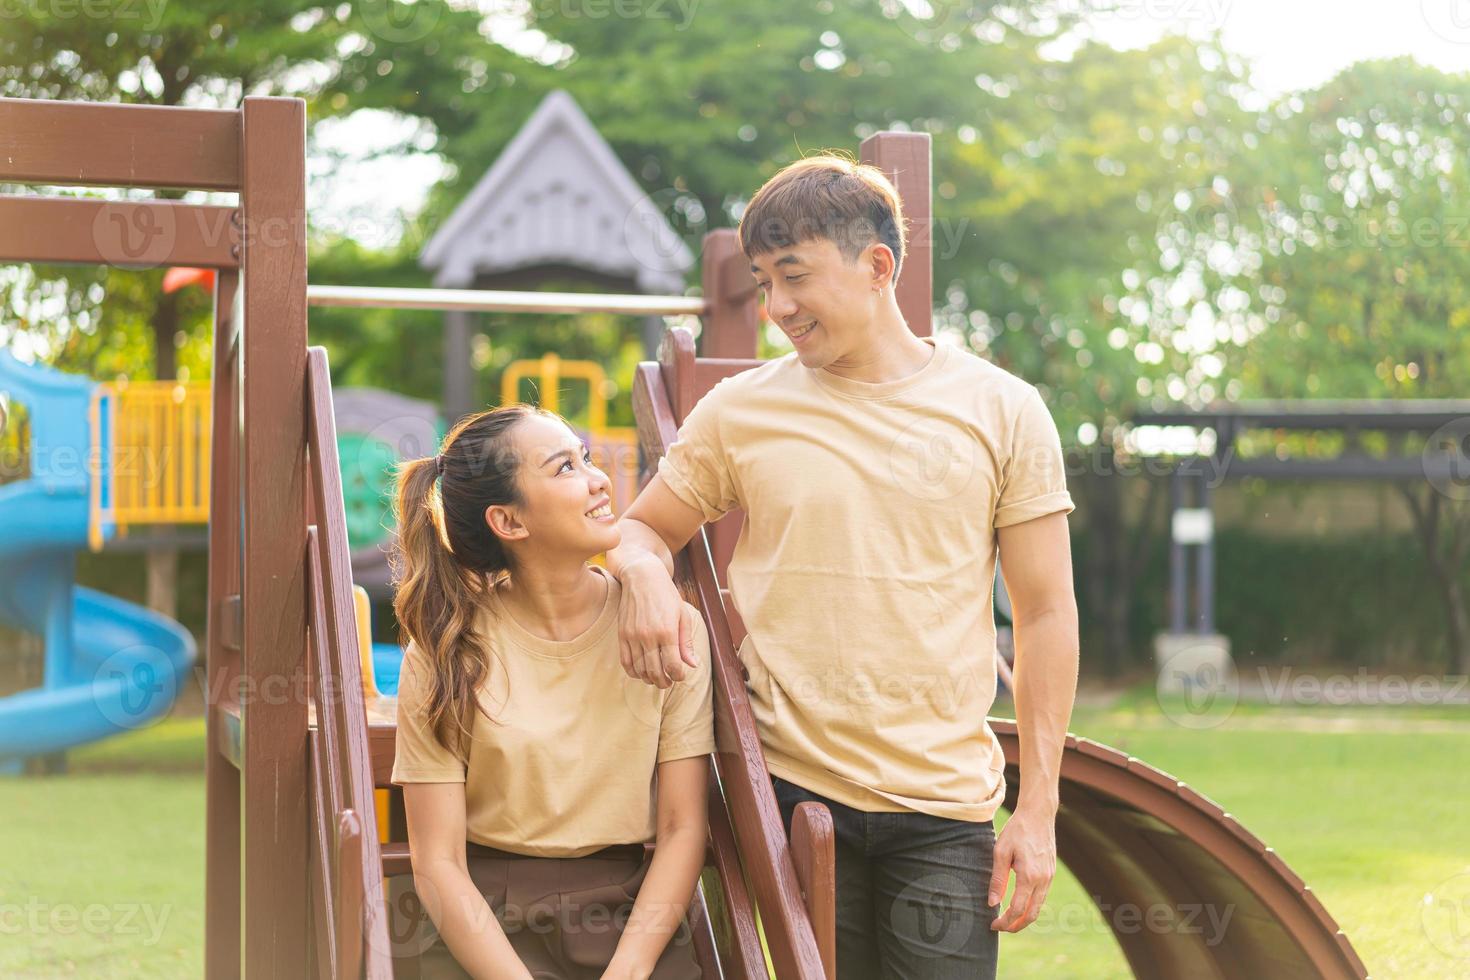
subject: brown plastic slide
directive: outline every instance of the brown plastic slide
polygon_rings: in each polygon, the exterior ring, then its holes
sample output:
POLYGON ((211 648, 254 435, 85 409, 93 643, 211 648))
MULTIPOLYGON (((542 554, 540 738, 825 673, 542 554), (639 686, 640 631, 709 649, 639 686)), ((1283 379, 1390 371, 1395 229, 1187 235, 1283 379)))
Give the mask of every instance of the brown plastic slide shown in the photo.
MULTIPOLYGON (((1059 858, 1093 898, 1138 978, 1269 977, 1274 978, 1367 977, 1366 969, 1343 933, 1312 891, 1279 856, 1212 800, 1148 764, 1099 743, 1069 735, 1064 751, 1056 832, 1059 858)), ((1014 807, 1019 780, 1019 741, 1014 721, 991 720, 1006 755, 1007 809, 1014 807)))

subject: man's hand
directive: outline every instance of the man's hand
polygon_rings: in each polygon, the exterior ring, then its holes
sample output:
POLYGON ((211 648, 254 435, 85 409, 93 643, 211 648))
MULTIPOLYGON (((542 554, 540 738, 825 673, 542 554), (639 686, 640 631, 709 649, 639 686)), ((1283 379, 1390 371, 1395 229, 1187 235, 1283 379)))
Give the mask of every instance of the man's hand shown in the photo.
POLYGON ((987 903, 999 912, 1011 872, 1015 871, 1016 885, 1009 907, 995 918, 991 925, 992 930, 1018 932, 1033 922, 1038 916, 1053 881, 1056 867, 1055 814, 1045 810, 1027 809, 1019 805, 997 836, 987 903))
POLYGON ((685 678, 688 666, 697 666, 694 644, 695 617, 682 598, 663 564, 655 559, 646 559, 623 568, 621 580, 624 592, 619 613, 619 640, 620 660, 625 671, 631 676, 664 690, 685 678))

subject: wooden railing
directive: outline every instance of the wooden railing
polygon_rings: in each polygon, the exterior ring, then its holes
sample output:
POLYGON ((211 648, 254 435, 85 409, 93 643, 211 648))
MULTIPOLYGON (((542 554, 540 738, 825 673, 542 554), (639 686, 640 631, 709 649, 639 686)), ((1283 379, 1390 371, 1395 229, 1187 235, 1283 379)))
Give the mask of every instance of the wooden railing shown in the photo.
POLYGON ((317 976, 324 980, 391 979, 393 975, 383 895, 383 878, 379 842, 373 824, 373 780, 350 576, 350 565, 327 359, 323 348, 311 347, 307 357, 308 508, 306 589, 308 607, 310 703, 316 719, 308 734, 311 793, 311 903, 317 976))
MULTIPOLYGON (((734 869, 744 854, 744 866, 769 944, 777 978, 811 980, 835 978, 835 879, 834 836, 830 812, 820 803, 802 803, 793 814, 789 847, 764 760, 706 532, 702 528, 678 556, 709 630, 715 705, 717 750, 712 763, 712 785, 719 787, 710 804, 711 843, 734 933, 728 946, 744 976, 764 976, 764 964, 752 971, 750 940, 755 926, 740 912, 749 900, 734 869)), ((665 346, 671 342, 685 346, 685 358, 666 357, 663 364, 643 363, 637 370, 633 394, 635 414, 647 465, 651 471, 676 438, 678 427, 668 387, 693 380, 675 375, 693 365, 692 337, 685 330, 668 331, 665 346)))

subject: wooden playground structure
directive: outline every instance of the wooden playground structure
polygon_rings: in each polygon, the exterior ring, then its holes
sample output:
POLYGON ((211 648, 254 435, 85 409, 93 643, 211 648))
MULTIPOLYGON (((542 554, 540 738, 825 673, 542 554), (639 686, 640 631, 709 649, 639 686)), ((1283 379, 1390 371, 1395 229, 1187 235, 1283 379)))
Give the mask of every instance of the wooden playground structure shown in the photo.
MULTIPOLYGON (((757 291, 732 230, 713 231, 703 243, 703 297, 560 295, 458 290, 356 290, 307 286, 305 104, 295 99, 251 97, 236 111, 0 100, 0 182, 225 191, 239 195, 236 205, 0 196, 0 261, 195 266, 216 269, 210 432, 205 976, 379 978, 416 976, 417 907, 399 793, 389 782, 395 740, 391 714, 368 710, 364 696, 326 351, 307 346, 308 304, 495 310, 699 314, 703 357, 686 330, 667 333, 659 361, 639 367, 633 399, 646 468, 654 465, 699 397, 722 378, 756 364, 757 291), (372 818, 374 788, 392 789, 388 835, 382 839, 372 818)), ((1142 762, 1087 740, 1068 737, 1056 831, 1060 858, 1101 906, 1230 907, 1231 927, 1213 944, 1197 929, 1112 929, 1137 977, 1364 977, 1363 965, 1323 905, 1274 852, 1205 796, 1142 762)), ((740 516, 731 515, 695 538, 678 560, 710 630, 718 749, 711 759, 709 863, 689 917, 707 977, 768 977, 756 912, 779 980, 833 978, 835 944, 832 827, 825 807, 799 809, 788 842, 769 783, 735 651, 743 631, 722 587, 740 516)), ((932 310, 929 137, 882 132, 862 142, 861 155, 893 178, 910 221, 909 255, 896 295, 915 332, 928 333, 932 310)), ((1018 783, 1018 736, 1013 722, 992 721, 1006 754, 1010 806, 1018 783)))

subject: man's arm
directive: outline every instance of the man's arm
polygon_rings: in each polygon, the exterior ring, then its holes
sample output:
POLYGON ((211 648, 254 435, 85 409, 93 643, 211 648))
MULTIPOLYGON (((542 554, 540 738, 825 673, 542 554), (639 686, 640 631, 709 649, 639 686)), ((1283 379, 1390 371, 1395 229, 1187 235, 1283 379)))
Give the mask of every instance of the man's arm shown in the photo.
POLYGON ((1016 872, 1016 887, 1009 908, 992 923, 994 929, 1016 932, 1035 920, 1049 891, 1056 866, 1055 826, 1061 757, 1076 690, 1079 660, 1078 626, 1066 513, 1058 512, 997 529, 1002 573, 1011 604, 1016 653, 1013 679, 1019 741, 1021 782, 1016 809, 997 840, 989 899, 992 906, 1000 905, 1011 870, 1016 872))
POLYGON ((607 553, 607 567, 624 587, 625 599, 620 608, 619 637, 620 659, 626 673, 663 689, 685 678, 687 667, 697 664, 693 648, 693 622, 673 581, 673 555, 682 549, 705 522, 701 513, 678 498, 658 474, 654 476, 619 520, 621 543, 607 553))

